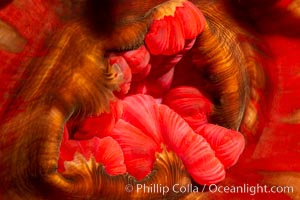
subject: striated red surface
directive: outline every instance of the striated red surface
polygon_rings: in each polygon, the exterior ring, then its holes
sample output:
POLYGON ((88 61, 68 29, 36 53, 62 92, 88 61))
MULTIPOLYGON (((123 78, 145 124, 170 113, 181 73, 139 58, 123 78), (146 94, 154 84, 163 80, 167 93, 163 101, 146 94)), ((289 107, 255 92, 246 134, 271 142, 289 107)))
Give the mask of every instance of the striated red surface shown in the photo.
MULTIPOLYGON (((163 152, 164 148, 175 153, 196 185, 218 184, 218 186, 237 186, 246 184, 250 186, 265 185, 269 188, 273 186, 294 186, 294 193, 236 193, 206 192, 197 194, 198 198, 218 199, 300 199, 300 193, 300 88, 300 2, 296 0, 268 1, 264 2, 250 1, 217 1, 221 9, 232 22, 232 27, 238 24, 253 40, 245 39, 245 43, 249 42, 258 49, 255 56, 264 73, 248 71, 250 85, 251 89, 247 97, 256 115, 253 116, 246 111, 242 112, 251 120, 244 119, 239 130, 234 130, 224 127, 211 117, 219 102, 209 93, 215 89, 205 82, 205 78, 216 78, 203 68, 211 62, 198 54, 199 40, 203 31, 207 30, 208 11, 201 12, 201 6, 196 7, 198 0, 192 1, 173 1, 170 8, 154 11, 154 18, 145 37, 143 45, 127 51, 118 51, 114 50, 107 52, 108 63, 118 69, 124 80, 119 90, 114 92, 116 99, 111 102, 109 112, 89 115, 83 118, 72 118, 66 123, 61 142, 57 171, 63 174, 67 168, 74 165, 81 155, 86 161, 93 160, 103 165, 106 173, 113 176, 127 173, 140 181, 151 174, 159 153, 163 152), (255 81, 260 82, 260 76, 265 76, 265 86, 257 89, 255 81), (245 128, 253 120, 253 128, 245 128)), ((47 56, 47 41, 72 17, 72 8, 64 1, 53 0, 41 1, 16 0, 0 8, 0 28, 5 23, 3 31, 12 31, 16 34, 15 39, 10 39, 6 34, 2 34, 14 43, 0 42, 0 114, 6 110, 9 98, 13 97, 27 75, 23 73, 28 63, 34 58, 47 56)), ((221 39, 217 48, 227 47, 221 39)), ((6 117, 2 115, 1 120, 6 121, 6 117)), ((213 3, 204 6, 214 7, 213 3)), ((241 50, 246 52, 247 48, 241 50)))

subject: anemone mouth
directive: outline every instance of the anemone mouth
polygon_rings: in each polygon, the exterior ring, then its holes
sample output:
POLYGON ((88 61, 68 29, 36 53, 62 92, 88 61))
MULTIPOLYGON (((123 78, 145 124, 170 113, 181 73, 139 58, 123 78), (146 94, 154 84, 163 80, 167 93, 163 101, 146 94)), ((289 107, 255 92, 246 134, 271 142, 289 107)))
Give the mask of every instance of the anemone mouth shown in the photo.
MULTIPOLYGON (((72 191, 82 195, 90 195, 99 196, 108 195, 106 190, 117 191, 118 194, 132 195, 143 198, 153 194, 145 192, 140 194, 138 189, 129 193, 124 189, 128 184, 137 189, 139 185, 151 186, 155 184, 171 188, 176 184, 185 187, 193 182, 200 185, 213 184, 223 181, 225 174, 225 169, 235 164, 244 146, 244 141, 239 133, 215 125, 201 124, 195 132, 179 114, 172 110, 168 106, 157 103, 151 96, 138 94, 126 97, 118 103, 113 103, 123 110, 115 113, 121 113, 111 129, 97 134, 77 133, 77 137, 81 134, 88 134, 92 138, 83 140, 69 139, 69 134, 66 127, 62 141, 58 162, 58 172, 66 179, 78 182, 78 187, 74 187, 72 191), (112 189, 109 185, 115 185, 117 189, 112 189)), ((168 196, 176 195, 175 191, 168 191, 168 196)), ((82 125, 88 127, 88 121, 82 125)), ((156 196, 163 195, 159 191, 156 196)), ((82 131, 88 129, 78 128, 82 131)), ((172 101, 169 97, 168 102, 172 101)))
MULTIPOLYGON (((120 99, 110 105, 111 112, 102 114, 98 116, 92 116, 80 121, 70 122, 66 126, 60 149, 60 155, 58 161, 58 172, 71 180, 81 180, 80 186, 75 189, 86 194, 107 195, 108 187, 114 184, 118 185, 118 193, 141 198, 150 194, 138 194, 137 190, 128 195, 124 189, 128 183, 136 187, 136 184, 161 184, 171 188, 174 184, 181 183, 185 185, 190 184, 192 180, 198 184, 213 184, 222 181, 225 177, 225 169, 235 164, 244 147, 244 141, 238 132, 231 132, 227 129, 212 125, 208 126, 208 116, 212 111, 212 104, 195 87, 183 87, 174 89, 173 94, 165 94, 171 89, 171 85, 174 74, 174 67, 181 59, 195 44, 195 38, 203 31, 205 24, 204 17, 194 5, 187 1, 170 1, 172 9, 164 14, 161 6, 153 13, 154 20, 145 38, 145 45, 131 51, 113 53, 109 54, 109 64, 116 65, 121 69, 124 82, 120 87, 120 91, 114 94, 120 99), (193 19, 194 26, 183 27, 184 21, 189 18, 193 19), (174 37, 166 39, 161 37, 171 35, 169 34, 174 33, 174 37), (225 132, 219 138, 217 132, 225 132), (186 10, 192 11, 185 17, 186 10), (161 98, 156 101, 153 97, 161 98), (157 102, 164 102, 164 106, 157 102), (229 138, 224 137, 229 133, 229 138), (163 173, 165 177, 159 176, 163 173), (93 185, 96 187, 87 187, 93 185)), ((174 195, 171 191, 169 195, 174 195)))
MULTIPOLYGON (((205 26, 205 20, 198 8, 188 1, 180 0, 169 1, 172 8, 165 13, 161 6, 154 9, 153 22, 145 38, 145 45, 131 52, 118 52, 110 55, 109 64, 121 69, 124 82, 119 93, 114 93, 122 102, 113 104, 109 113, 93 116, 89 116, 84 119, 70 121, 65 125, 64 120, 67 116, 61 116, 57 108, 51 111, 50 116, 45 116, 45 121, 50 119, 49 133, 52 125, 65 126, 61 142, 60 137, 44 136, 37 135, 36 141, 46 139, 48 146, 43 143, 30 147, 30 141, 25 141, 24 146, 30 150, 26 152, 30 156, 35 155, 35 146, 46 155, 36 156, 39 164, 27 170, 27 166, 32 167, 28 160, 27 165, 20 170, 16 170, 20 176, 31 170, 35 172, 42 168, 41 179, 57 191, 59 197, 65 196, 69 198, 99 198, 103 197, 114 199, 137 198, 161 198, 162 192, 154 194, 150 192, 138 193, 137 184, 143 184, 147 185, 156 184, 171 188, 176 184, 185 186, 193 181, 199 184, 208 184, 217 183, 223 180, 225 176, 225 169, 235 164, 244 146, 244 141, 238 132, 229 130, 212 124, 208 124, 208 116, 211 111, 210 106, 196 88, 181 88, 174 92, 183 94, 178 96, 166 93, 170 90, 175 71, 174 66, 178 64, 185 53, 192 49, 197 37, 203 30, 205 26), (194 26, 183 26, 188 19, 193 19, 194 26), (129 192, 125 190, 128 184, 136 190, 129 192), (195 110, 194 102, 200 103, 195 110), (168 40, 160 36, 171 36, 168 40), (57 157, 57 164, 51 163, 57 157), (164 95, 169 95, 169 99, 165 99, 164 95), (159 100, 150 97, 160 97, 159 100)), ((88 70, 78 70, 78 76, 84 84, 71 80, 82 90, 89 89, 85 84, 89 85, 89 78, 96 79, 88 70), (89 74, 87 79, 84 73, 89 74)), ((97 87, 93 87, 81 102, 89 104, 88 108, 96 107, 105 91, 91 101, 87 98, 93 98, 93 91, 99 91, 97 87)), ((89 64, 95 60, 87 49, 85 62, 89 64)), ((165 198, 181 197, 176 193, 170 191, 165 198)), ((36 123, 32 128, 40 128, 34 134, 47 125, 36 123)), ((64 99, 68 105, 75 104, 72 98, 68 98, 64 99)), ((75 42, 77 48, 80 49, 79 42, 75 42)), ((67 48, 73 48, 69 43, 67 48)), ((85 114, 90 112, 83 109, 85 114)), ((110 97, 103 97, 107 101, 110 97)), ((111 94, 107 87, 107 93, 111 94)))

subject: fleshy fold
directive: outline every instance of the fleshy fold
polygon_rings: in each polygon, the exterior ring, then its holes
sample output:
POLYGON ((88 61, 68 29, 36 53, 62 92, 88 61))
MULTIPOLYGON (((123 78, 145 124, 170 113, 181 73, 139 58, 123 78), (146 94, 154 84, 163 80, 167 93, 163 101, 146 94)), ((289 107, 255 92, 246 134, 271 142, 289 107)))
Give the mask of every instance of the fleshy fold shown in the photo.
POLYGON ((199 9, 189 1, 178 1, 182 4, 178 4, 176 8, 174 13, 172 13, 166 12, 164 17, 161 16, 165 13, 158 8, 159 16, 152 23, 150 28, 145 38, 145 42, 151 54, 156 55, 173 55, 179 53, 184 47, 187 40, 196 38, 203 30, 205 26, 205 19, 203 15, 199 9))
POLYGON ((65 165, 65 161, 72 161, 76 163, 75 154, 81 154, 87 161, 94 158, 97 163, 101 163, 108 174, 113 175, 123 174, 126 173, 126 167, 124 163, 124 156, 119 144, 115 140, 110 137, 105 137, 101 138, 95 137, 91 139, 78 141, 79 140, 70 140, 69 138, 67 129, 65 129, 60 149, 60 153, 58 163, 58 172, 63 173, 66 169, 65 165))
MULTIPOLYGON (((153 97, 147 95, 139 94, 126 97, 117 103, 118 109, 119 117, 112 131, 106 131, 94 135, 101 138, 109 138, 118 144, 123 154, 127 172, 139 180, 150 174, 156 158, 156 153, 162 152, 162 146, 166 146, 167 150, 175 152, 177 156, 181 159, 186 169, 194 180, 200 184, 211 184, 221 182, 225 177, 225 169, 230 167, 236 163, 244 147, 244 137, 238 132, 211 124, 202 124, 195 130, 177 113, 165 105, 157 103, 153 97)), ((77 141, 67 141, 64 138, 62 148, 61 157, 65 160, 72 160, 75 151, 82 153, 88 160, 91 153, 85 151, 92 149, 89 142, 77 141), (83 145, 87 150, 83 151, 83 145)), ((211 108, 206 106, 211 104, 207 103, 199 104, 189 111, 210 112, 211 108)), ((184 87, 180 89, 187 89, 186 93, 191 93, 185 98, 195 102, 195 93, 201 96, 201 93, 197 92, 194 88, 184 87)), ((170 97, 181 97, 180 92, 169 96, 170 97)), ((103 149, 108 148, 108 143, 103 143, 103 149)), ((188 112, 184 115, 193 114, 193 112, 188 112)), ((97 144, 99 139, 93 138, 97 144)), ((99 126, 105 121, 99 121, 99 126)), ((93 156, 99 156, 97 152, 93 156)), ((101 153, 106 154, 106 150, 101 153)), ((109 142, 116 146, 112 141, 109 142)), ((116 154, 121 156, 120 152, 116 154)), ((96 151, 98 147, 93 149, 96 151)))
POLYGON ((176 153, 178 157, 182 160, 187 170, 193 179, 200 184, 210 184, 219 182, 225 178, 225 169, 231 166, 235 163, 242 151, 244 146, 234 144, 240 144, 236 141, 236 137, 240 143, 244 145, 242 136, 237 136, 238 133, 224 128, 219 131, 224 131, 219 135, 212 133, 211 135, 205 134, 203 130, 196 132, 186 123, 182 117, 165 105, 159 104, 150 96, 140 94, 127 97, 122 101, 123 107, 123 114, 113 130, 105 136, 110 136, 116 140, 120 145, 123 151, 126 165, 128 172, 140 180, 151 172, 155 159, 155 153, 162 151, 162 145, 167 147, 167 149, 176 153))

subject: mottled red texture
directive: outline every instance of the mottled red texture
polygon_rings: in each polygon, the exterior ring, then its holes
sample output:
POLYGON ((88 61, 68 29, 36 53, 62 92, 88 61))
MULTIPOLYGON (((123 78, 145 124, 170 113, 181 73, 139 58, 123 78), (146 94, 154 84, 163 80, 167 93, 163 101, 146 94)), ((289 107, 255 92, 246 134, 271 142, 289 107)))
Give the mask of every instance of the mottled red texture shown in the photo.
POLYGON ((0 85, 0 113, 5 107, 5 103, 12 90, 18 82, 24 70, 25 64, 34 56, 46 55, 45 48, 45 41, 56 29, 61 24, 61 20, 58 17, 55 7, 57 6, 57 10, 61 6, 57 0, 44 1, 40 0, 35 1, 27 0, 17 0, 0 10, 0 19, 15 28, 26 41, 24 48, 20 53, 7 52, 0 49, 0 75, 2 82, 0 85))

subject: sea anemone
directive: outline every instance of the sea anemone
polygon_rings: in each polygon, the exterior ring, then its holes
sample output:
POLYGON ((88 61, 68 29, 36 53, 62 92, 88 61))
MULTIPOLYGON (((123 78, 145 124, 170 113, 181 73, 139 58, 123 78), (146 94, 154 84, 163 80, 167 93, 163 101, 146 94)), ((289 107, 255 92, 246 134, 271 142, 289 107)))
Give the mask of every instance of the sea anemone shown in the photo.
MULTIPOLYGON (((175 185, 187 187, 191 185, 199 188, 214 184, 225 184, 236 179, 232 177, 232 169, 247 167, 247 161, 235 167, 247 143, 258 138, 254 133, 262 127, 258 122, 266 79, 262 68, 261 53, 264 49, 247 28, 241 25, 231 12, 236 8, 244 6, 245 2, 231 3, 237 7, 230 8, 227 1, 148 0, 144 1, 132 0, 127 2, 104 0, 71 1, 39 1, 19 0, 0 4, 0 24, 3 28, 0 33, 0 61, 3 66, 0 75, 6 82, 1 84, 0 159, 0 198, 7 199, 158 199, 200 198, 204 191, 177 193, 173 191, 162 193, 141 192, 137 190, 138 185, 152 186, 156 184, 170 188, 175 185)), ((282 122, 295 123, 299 122, 296 110, 291 117, 286 115, 282 122)), ((268 153, 258 148, 253 156, 257 158, 268 153)), ((262 165, 251 163, 258 168, 262 165)), ((272 110, 284 109, 276 107, 272 110)))

